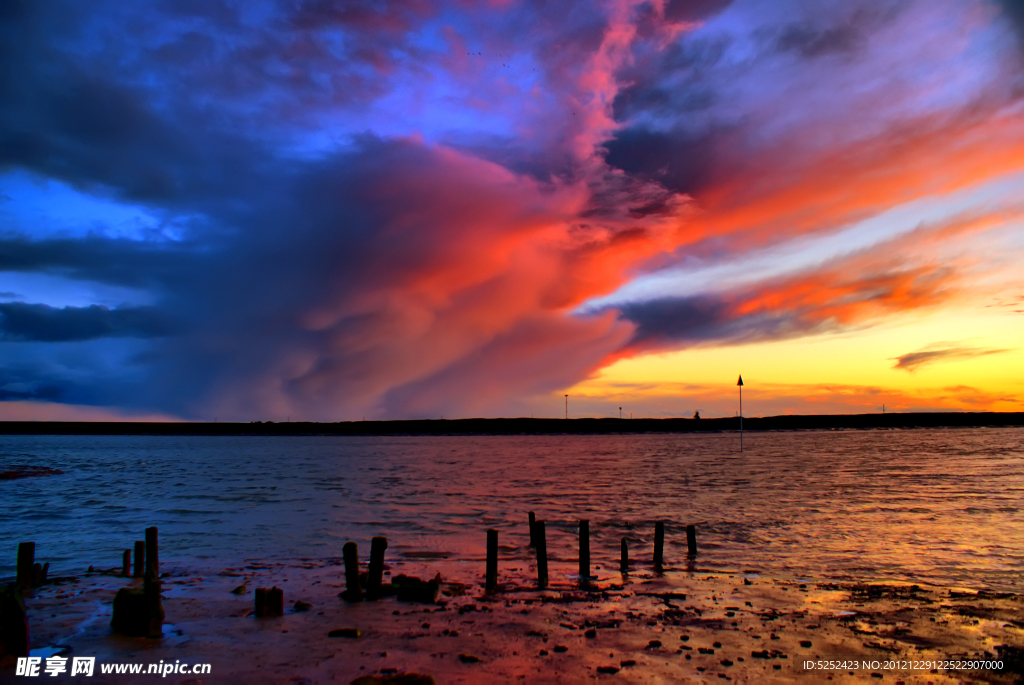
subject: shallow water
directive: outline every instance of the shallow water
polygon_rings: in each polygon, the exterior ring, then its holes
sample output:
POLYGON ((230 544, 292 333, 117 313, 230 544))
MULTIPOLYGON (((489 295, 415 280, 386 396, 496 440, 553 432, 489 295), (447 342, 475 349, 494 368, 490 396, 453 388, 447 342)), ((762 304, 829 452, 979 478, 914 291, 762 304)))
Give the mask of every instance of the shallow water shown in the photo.
POLYGON ((487 527, 499 529, 503 559, 528 559, 526 517, 530 509, 547 522, 549 552, 564 563, 575 559, 577 519, 590 519, 594 565, 616 568, 620 538, 629 537, 632 559, 649 558, 655 520, 667 520, 665 557, 668 564, 685 564, 685 523, 698 523, 701 566, 747 569, 811 579, 828 577, 891 578, 1006 590, 1024 590, 1020 570, 1024 565, 1024 429, 923 430, 748 433, 742 454, 735 434, 685 434, 566 436, 342 437, 122 437, 13 436, 0 438, 0 464, 29 464, 60 468, 65 474, 0 482, 0 577, 13 575, 17 542, 35 539, 38 559, 51 562, 51 574, 81 571, 86 566, 119 567, 121 553, 151 525, 160 526, 162 563, 217 567, 247 559, 339 557, 343 542, 356 539, 365 555, 372 535, 388 535, 390 558, 468 560, 482 558, 487 527))

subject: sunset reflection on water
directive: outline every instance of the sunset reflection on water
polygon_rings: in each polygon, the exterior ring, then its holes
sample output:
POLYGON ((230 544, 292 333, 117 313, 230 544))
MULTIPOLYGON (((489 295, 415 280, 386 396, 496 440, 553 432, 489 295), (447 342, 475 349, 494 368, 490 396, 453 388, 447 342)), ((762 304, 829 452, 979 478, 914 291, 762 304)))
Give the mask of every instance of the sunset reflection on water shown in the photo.
POLYGON ((891 578, 1019 590, 1024 532, 1019 524, 1024 497, 1023 432, 1018 429, 933 430, 747 433, 743 454, 734 434, 658 435, 238 438, 150 437, 7 437, 0 461, 57 467, 64 475, 0 482, 7 522, 0 531, 0 546, 11 551, 0 558, 0 574, 13 574, 16 542, 32 539, 55 570, 89 564, 113 567, 146 525, 160 526, 163 558, 169 563, 217 566, 243 559, 339 557, 343 542, 355 540, 366 555, 371 535, 389 536, 388 557, 478 574, 487 528, 499 529, 503 568, 528 570, 533 560, 526 523, 528 510, 546 521, 553 576, 569 573, 576 560, 578 519, 590 520, 592 562, 599 576, 617 572, 620 538, 627 537, 634 562, 649 563, 655 521, 666 520, 666 564, 686 568, 685 524, 698 523, 699 566, 755 570, 798 577, 891 578))

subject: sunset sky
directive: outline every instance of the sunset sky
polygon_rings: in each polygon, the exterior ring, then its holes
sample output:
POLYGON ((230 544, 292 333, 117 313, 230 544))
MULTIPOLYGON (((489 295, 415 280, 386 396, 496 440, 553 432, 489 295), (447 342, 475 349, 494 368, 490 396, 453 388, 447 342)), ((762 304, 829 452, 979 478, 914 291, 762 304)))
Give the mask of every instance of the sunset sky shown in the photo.
POLYGON ((746 415, 929 410, 1024 411, 1024 3, 1020 0, 743 0, 527 2, 453 0, 22 2, 0 4, 0 419, 340 420, 490 416, 562 416, 566 393, 572 416, 734 415, 737 374, 743 376, 746 415))

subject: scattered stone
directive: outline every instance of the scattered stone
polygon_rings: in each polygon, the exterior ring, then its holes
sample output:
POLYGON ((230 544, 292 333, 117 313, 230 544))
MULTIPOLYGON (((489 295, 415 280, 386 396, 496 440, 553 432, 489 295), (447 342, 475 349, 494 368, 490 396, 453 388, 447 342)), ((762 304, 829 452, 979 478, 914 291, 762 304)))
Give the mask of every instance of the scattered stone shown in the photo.
POLYGON ((328 637, 337 638, 337 637, 344 638, 358 639, 358 638, 362 637, 362 631, 356 628, 340 628, 329 631, 328 637))
POLYGON ((599 666, 596 671, 600 674, 614 674, 618 673, 620 669, 614 666, 599 666))
POLYGON ((460 662, 469 664, 470 663, 482 663, 482 659, 474 655, 466 653, 461 653, 458 658, 460 662))
POLYGON ((631 667, 636 665, 636 661, 634 660, 622 660, 624 661, 620 661, 620 667, 624 668, 631 667))
POLYGON ((538 656, 548 656, 549 654, 550 653, 546 650, 540 650, 538 654, 538 656))
POLYGON ((662 647, 661 641, 657 640, 650 640, 648 644, 645 648, 646 650, 658 649, 662 647))
POLYGON ((563 645, 557 645, 552 649, 557 653, 563 653, 568 651, 568 647, 567 647, 563 645))
POLYGON ((243 583, 230 591, 234 594, 239 595, 244 595, 247 591, 247 585, 243 583))
POLYGON ((597 634, 596 630, 592 628, 587 630, 586 630, 584 634, 586 638, 596 638, 597 634))
POLYGON ((296 600, 293 607, 295 612, 303 612, 307 611, 311 609, 313 605, 310 603, 299 600, 296 600))
POLYGON ((724 659, 720 661, 720 664, 726 667, 730 667, 734 664, 733 663, 730 659, 724 659))
POLYGON ((713 643, 713 647, 716 648, 721 648, 722 646, 722 644, 721 643, 716 641, 716 642, 713 643))
POLYGON ((800 646, 804 648, 811 648, 812 646, 812 642, 808 640, 804 640, 800 641, 800 646))

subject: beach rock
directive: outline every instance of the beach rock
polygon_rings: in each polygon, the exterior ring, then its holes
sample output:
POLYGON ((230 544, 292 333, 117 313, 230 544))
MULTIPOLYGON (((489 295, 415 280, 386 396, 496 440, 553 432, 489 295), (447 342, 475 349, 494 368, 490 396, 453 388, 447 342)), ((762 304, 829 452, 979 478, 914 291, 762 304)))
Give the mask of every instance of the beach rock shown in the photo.
POLYGON ((563 653, 568 651, 568 647, 563 645, 558 645, 553 648, 553 650, 557 653, 563 653))
POLYGON ((458 658, 460 662, 465 663, 482 663, 482 659, 474 655, 466 653, 461 653, 458 658))
POLYGON ((304 601, 296 600, 293 607, 295 612, 303 612, 307 611, 312 608, 313 604, 304 601))
POLYGON ((645 649, 649 650, 658 649, 662 647, 661 641, 657 640, 650 640, 648 644, 645 649))
POLYGON ((804 640, 800 641, 800 646, 804 648, 811 648, 812 646, 812 642, 808 640, 804 640))
POLYGON ((247 590, 247 585, 243 583, 243 584, 236 587, 231 591, 233 594, 240 595, 246 594, 247 590))
POLYGON ((632 667, 636 665, 636 661, 631 659, 630 660, 626 660, 620 661, 620 667, 624 668, 628 667, 632 667))
POLYGON ((12 480, 21 478, 64 474, 61 470, 56 468, 24 465, 12 465, 8 466, 0 467, 0 481, 7 480, 12 480))
POLYGON ((600 674, 614 674, 618 673, 620 669, 614 666, 599 666, 596 671, 600 674))
POLYGON ((357 639, 363 635, 360 630, 355 628, 341 628, 332 630, 328 633, 328 637, 335 638, 344 638, 357 639))
POLYGON ((362 676, 352 681, 349 685, 435 685, 435 680, 433 676, 417 673, 397 673, 399 674, 371 675, 362 676))
POLYGON ((591 629, 586 630, 584 634, 586 638, 596 638, 597 634, 597 632, 595 629, 591 628, 591 629))
POLYGON ((4 662, 6 657, 27 657, 29 653, 29 629, 26 616, 21 589, 17 583, 9 583, 0 592, 0 663, 4 662))
POLYGON ((162 625, 165 615, 160 596, 160 582, 146 576, 144 580, 144 588, 121 588, 114 599, 111 626, 115 631, 126 635, 156 638, 162 637, 162 625))

